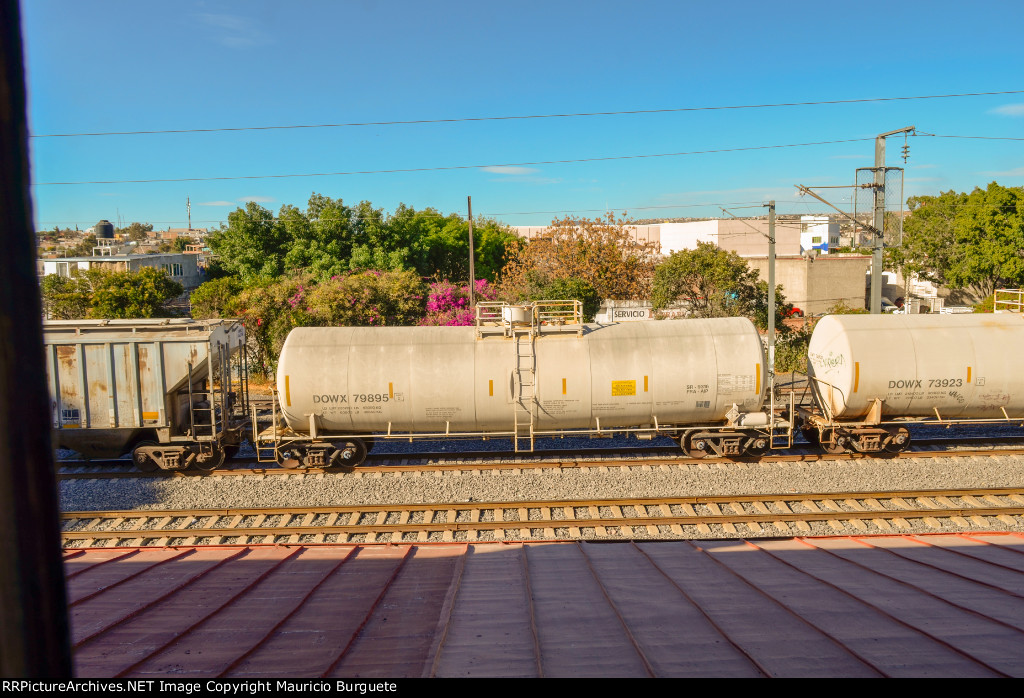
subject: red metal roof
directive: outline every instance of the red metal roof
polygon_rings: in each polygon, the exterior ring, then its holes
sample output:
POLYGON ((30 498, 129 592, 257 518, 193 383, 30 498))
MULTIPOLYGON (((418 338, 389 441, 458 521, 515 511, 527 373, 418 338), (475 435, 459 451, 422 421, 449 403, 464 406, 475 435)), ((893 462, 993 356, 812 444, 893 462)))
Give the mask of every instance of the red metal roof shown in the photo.
POLYGON ((77 676, 195 679, 217 677, 636 676, 1024 676, 1024 535, 986 534, 644 542, 593 542, 92 549, 66 553, 69 595, 77 676))

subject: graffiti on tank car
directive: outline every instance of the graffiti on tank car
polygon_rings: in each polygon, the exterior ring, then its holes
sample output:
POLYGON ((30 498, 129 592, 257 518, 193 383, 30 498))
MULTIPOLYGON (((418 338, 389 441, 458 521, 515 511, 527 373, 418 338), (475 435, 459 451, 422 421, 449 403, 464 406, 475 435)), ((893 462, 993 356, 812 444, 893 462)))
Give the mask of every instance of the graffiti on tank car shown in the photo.
POLYGON ((808 354, 808 360, 817 368, 833 368, 845 365, 846 361, 845 355, 841 354, 837 354, 830 352, 826 355, 814 352, 808 354))

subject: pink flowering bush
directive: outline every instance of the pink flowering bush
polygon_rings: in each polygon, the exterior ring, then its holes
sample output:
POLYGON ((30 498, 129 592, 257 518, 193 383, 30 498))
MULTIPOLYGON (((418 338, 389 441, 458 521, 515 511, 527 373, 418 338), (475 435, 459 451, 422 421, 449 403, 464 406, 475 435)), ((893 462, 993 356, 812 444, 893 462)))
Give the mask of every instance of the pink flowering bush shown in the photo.
MULTIPOLYGON (((426 316, 420 321, 419 325, 468 326, 474 323, 475 313, 469 305, 468 285, 457 286, 445 280, 430 284, 426 306, 426 316)), ((475 296, 477 301, 490 301, 496 298, 496 289, 483 279, 475 281, 475 296)))
POLYGON ((426 288, 421 279, 413 271, 385 271, 369 270, 336 276, 318 285, 307 294, 308 309, 314 325, 357 326, 412 325, 423 317, 426 288))

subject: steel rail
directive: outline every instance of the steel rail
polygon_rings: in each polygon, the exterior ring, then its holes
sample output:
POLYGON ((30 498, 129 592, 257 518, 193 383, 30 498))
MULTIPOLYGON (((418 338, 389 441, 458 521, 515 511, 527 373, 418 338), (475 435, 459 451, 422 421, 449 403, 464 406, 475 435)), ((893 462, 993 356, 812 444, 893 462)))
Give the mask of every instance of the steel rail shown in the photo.
POLYGON ((373 543, 382 535, 392 542, 406 540, 406 535, 417 534, 421 541, 431 534, 465 532, 500 531, 502 539, 522 539, 521 531, 543 531, 549 539, 579 538, 579 529, 593 529, 602 536, 620 538, 604 529, 753 524, 807 524, 811 522, 898 521, 996 517, 1004 523, 1017 523, 1013 517, 1024 517, 1024 488, 785 494, 733 496, 483 503, 455 503, 250 509, 202 509, 183 511, 120 511, 64 512, 64 543, 85 540, 195 540, 339 535, 347 543, 350 536, 373 536, 373 543), (323 524, 311 524, 318 515, 331 517, 323 524), (570 529, 570 536, 556 536, 556 529, 570 529), (705 506, 711 514, 696 513, 694 506, 705 506), (529 519, 529 510, 537 511, 543 518, 529 519), (159 520, 159 527, 146 529, 147 522, 159 520), (506 511, 515 511, 516 519, 505 520, 506 511), (231 525, 215 525, 222 519, 231 517, 231 525), (685 511, 684 515, 670 511, 673 504, 685 511), (645 513, 627 515, 624 507, 645 513), (130 529, 117 530, 127 522, 135 522, 130 529), (252 516, 258 525, 241 523, 252 516), (392 513, 399 523, 386 523, 392 513), (750 514, 744 503, 759 511, 750 514), (372 515, 373 523, 360 523, 372 515), (423 522, 409 521, 418 516, 423 522), (445 521, 436 521, 440 513, 445 521))

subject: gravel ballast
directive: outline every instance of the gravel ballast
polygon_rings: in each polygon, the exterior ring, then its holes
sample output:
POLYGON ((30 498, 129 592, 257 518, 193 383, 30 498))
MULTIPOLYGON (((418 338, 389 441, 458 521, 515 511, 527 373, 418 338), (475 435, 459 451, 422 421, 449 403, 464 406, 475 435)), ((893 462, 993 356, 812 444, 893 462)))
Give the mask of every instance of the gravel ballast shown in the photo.
POLYGON ((862 459, 818 462, 701 464, 687 463, 676 465, 550 469, 459 471, 430 471, 422 473, 335 473, 174 478, 139 478, 115 480, 67 480, 59 484, 63 511, 367 505, 371 504, 497 502, 550 500, 818 493, 932 489, 936 490, 1020 486, 1024 479, 1024 458, 1018 456, 946 457, 923 459, 862 459))

